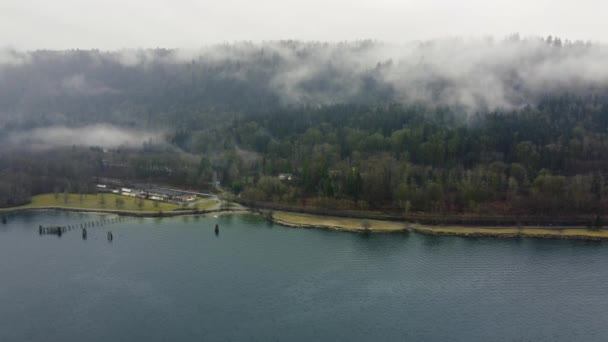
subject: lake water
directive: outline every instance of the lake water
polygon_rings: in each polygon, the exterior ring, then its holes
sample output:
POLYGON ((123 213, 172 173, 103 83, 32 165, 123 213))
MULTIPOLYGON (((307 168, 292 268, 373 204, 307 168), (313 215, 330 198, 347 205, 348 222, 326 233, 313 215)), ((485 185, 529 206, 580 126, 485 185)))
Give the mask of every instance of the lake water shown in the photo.
POLYGON ((79 223, 99 218, 95 215, 58 212, 39 212, 9 217, 8 225, 0 225, 0 341, 415 341, 608 341, 608 244, 600 242, 567 241, 523 239, 511 240, 434 237, 411 234, 369 235, 330 231, 287 228, 270 224, 255 216, 185 217, 158 219, 141 219, 88 229, 88 240, 83 240, 80 230, 68 232, 61 237, 38 235, 38 225, 79 223), (212 233, 215 223, 221 224, 219 236, 212 233), (106 239, 108 229, 114 233, 112 243, 106 239))

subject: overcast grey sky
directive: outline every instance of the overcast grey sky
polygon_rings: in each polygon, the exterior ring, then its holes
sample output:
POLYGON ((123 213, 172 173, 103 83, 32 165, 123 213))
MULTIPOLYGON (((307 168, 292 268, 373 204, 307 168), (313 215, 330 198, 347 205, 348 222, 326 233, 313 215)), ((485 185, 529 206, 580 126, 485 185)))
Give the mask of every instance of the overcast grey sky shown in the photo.
POLYGON ((247 40, 255 41, 289 39, 333 41, 364 39, 368 38, 394 42, 440 38, 451 36, 476 37, 488 35, 500 37, 517 32, 523 35, 555 35, 566 38, 605 42, 608 29, 608 0, 347 0, 79 0, 0 0, 0 46, 10 46, 22 49, 53 48, 95 48, 108 49, 144 47, 197 47, 209 44, 247 40))

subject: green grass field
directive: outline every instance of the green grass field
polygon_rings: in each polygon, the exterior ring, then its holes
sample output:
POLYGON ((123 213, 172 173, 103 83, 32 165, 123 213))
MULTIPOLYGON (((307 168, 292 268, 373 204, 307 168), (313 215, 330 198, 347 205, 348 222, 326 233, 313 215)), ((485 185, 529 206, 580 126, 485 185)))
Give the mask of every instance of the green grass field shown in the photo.
POLYGON ((152 212, 165 211, 171 211, 179 207, 175 204, 146 200, 140 200, 136 198, 112 194, 65 194, 61 193, 59 194, 45 194, 33 196, 30 204, 15 208, 57 207, 109 210, 134 211, 148 211, 152 212))
POLYGON ((182 205, 180 208, 183 208, 195 210, 205 210, 214 208, 218 203, 218 201, 211 199, 202 199, 198 198, 196 201, 182 205))

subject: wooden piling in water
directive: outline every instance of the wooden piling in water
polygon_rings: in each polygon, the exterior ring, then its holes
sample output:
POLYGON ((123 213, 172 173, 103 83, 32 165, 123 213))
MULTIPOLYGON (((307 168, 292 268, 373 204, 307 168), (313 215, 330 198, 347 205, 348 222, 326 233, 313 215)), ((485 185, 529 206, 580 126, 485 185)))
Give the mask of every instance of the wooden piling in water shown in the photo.
POLYGON ((44 227, 40 225, 39 228, 39 234, 55 234, 60 236, 64 233, 68 231, 68 226, 54 226, 44 227))

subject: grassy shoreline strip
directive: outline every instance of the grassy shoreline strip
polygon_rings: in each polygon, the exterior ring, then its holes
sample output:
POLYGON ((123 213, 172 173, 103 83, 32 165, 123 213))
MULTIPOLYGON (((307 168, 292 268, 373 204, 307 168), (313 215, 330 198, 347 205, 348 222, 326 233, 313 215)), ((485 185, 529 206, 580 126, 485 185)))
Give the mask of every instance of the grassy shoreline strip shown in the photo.
POLYGON ((31 203, 24 205, 5 209, 10 210, 28 208, 50 207, 67 208, 76 208, 102 210, 111 210, 137 212, 171 211, 177 209, 178 205, 172 203, 158 202, 113 194, 82 194, 82 195, 70 193, 66 194, 49 194, 44 194, 33 196, 31 203))
POLYGON ((608 240, 608 230, 591 230, 584 227, 556 228, 528 227, 521 228, 515 227, 473 227, 451 226, 426 226, 404 222, 356 219, 345 218, 286 212, 273 212, 271 220, 278 224, 291 227, 308 228, 317 228, 356 232, 385 232, 383 233, 410 231, 427 235, 473 237, 516 238, 524 237, 535 238, 598 240, 608 240))
POLYGON ((570 228, 542 228, 536 227, 518 228, 514 227, 508 228, 489 228, 467 227, 435 227, 413 226, 412 231, 422 234, 444 236, 479 237, 510 238, 522 238, 520 237, 533 238, 564 239, 589 240, 608 240, 608 230, 593 230, 582 227, 570 228))
POLYGON ((325 216, 279 211, 279 212, 274 211, 272 215, 271 220, 275 223, 291 227, 308 228, 320 228, 347 231, 360 232, 370 231, 371 232, 392 232, 405 231, 409 230, 407 222, 384 221, 325 216))
POLYGON ((217 201, 209 201, 200 203, 198 208, 180 208, 177 204, 162 202, 158 202, 113 194, 40 194, 32 197, 32 202, 26 205, 7 208, 0 208, 0 214, 8 214, 18 212, 44 210, 53 210, 79 212, 88 212, 113 214, 142 217, 165 217, 185 215, 202 214, 220 211, 221 210, 209 210, 217 205, 217 201))
POLYGON ((71 207, 25 207, 23 208, 8 208, 0 209, 0 214, 8 214, 33 211, 45 211, 49 210, 56 211, 63 211, 89 213, 116 214, 116 215, 140 217, 171 217, 193 215, 218 214, 235 214, 250 213, 239 209, 213 209, 209 210, 205 209, 199 210, 180 210, 164 212, 160 211, 132 211, 120 210, 98 209, 71 207))

